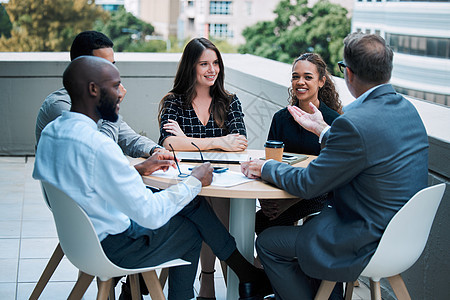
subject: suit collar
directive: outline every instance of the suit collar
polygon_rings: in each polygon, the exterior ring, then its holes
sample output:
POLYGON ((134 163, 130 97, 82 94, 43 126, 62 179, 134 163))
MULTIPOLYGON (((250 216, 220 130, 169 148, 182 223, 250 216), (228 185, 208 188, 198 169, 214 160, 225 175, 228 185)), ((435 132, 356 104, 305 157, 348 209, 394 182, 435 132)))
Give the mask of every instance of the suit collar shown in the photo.
POLYGON ((392 93, 396 93, 394 89, 391 84, 383 84, 374 87, 364 93, 351 103, 344 107, 343 111, 346 112, 357 107, 367 100, 368 99, 375 98, 384 94, 392 93))
POLYGON ((365 98, 366 99, 374 98, 380 96, 384 94, 395 93, 397 93, 396 92, 392 86, 391 84, 383 84, 373 88, 367 95, 365 98))

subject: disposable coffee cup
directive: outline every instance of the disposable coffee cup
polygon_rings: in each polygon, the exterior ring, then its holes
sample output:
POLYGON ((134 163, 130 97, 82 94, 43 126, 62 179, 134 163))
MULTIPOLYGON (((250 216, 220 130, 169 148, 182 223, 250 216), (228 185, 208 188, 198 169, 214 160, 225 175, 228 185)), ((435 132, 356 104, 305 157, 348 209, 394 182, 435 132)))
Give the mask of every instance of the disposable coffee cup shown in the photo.
POLYGON ((264 146, 265 148, 265 156, 266 160, 271 159, 277 160, 277 161, 281 162, 284 149, 284 143, 280 141, 271 140, 267 140, 264 146))

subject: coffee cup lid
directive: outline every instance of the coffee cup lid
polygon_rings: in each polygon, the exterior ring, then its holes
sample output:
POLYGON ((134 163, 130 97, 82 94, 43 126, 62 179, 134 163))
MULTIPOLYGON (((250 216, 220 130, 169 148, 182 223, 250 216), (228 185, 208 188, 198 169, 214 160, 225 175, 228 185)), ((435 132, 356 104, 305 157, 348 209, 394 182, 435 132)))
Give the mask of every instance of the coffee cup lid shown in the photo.
POLYGON ((282 148, 284 147, 284 143, 280 141, 273 140, 269 140, 265 143, 264 147, 273 148, 282 148))

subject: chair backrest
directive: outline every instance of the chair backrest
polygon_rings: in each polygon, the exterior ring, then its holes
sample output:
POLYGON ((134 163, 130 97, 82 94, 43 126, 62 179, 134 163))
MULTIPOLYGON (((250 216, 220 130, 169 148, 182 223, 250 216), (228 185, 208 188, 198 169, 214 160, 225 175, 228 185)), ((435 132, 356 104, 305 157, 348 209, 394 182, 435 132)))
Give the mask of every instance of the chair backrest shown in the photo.
POLYGON ((174 260, 152 268, 130 269, 122 268, 117 266, 110 261, 104 253, 97 235, 93 226, 88 216, 80 206, 72 199, 59 189, 48 183, 42 182, 43 189, 47 197, 52 210, 57 230, 59 240, 63 251, 72 264, 85 273, 102 278, 108 278, 143 272, 152 269, 177 265, 190 264, 180 259, 174 260))
POLYGON ((374 254, 366 267, 361 274, 370 277, 376 281, 382 278, 393 276, 401 273, 405 271, 413 265, 421 255, 426 244, 433 221, 445 190, 445 183, 423 189, 415 194, 394 216, 389 223, 384 233, 374 254))
POLYGON ((43 185, 41 181, 41 190, 46 204, 49 209, 51 210, 50 204, 48 198, 48 197, 45 190, 43 185))

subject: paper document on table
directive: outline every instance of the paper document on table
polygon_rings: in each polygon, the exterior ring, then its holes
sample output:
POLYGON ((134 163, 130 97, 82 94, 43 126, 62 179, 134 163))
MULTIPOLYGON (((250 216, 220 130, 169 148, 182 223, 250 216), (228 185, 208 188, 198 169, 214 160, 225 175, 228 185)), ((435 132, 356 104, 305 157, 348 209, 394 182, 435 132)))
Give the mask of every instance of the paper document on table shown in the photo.
MULTIPOLYGON (((239 163, 248 160, 248 154, 228 152, 202 152, 204 161, 208 161, 216 163, 239 163)), ((177 152, 176 157, 182 161, 189 162, 202 162, 201 157, 199 152, 177 152)))
MULTIPOLYGON (((211 184, 212 186, 229 187, 241 184, 255 180, 256 179, 250 179, 241 173, 228 170, 222 173, 213 173, 213 180, 211 184)), ((153 176, 179 180, 183 180, 184 178, 178 176, 179 174, 178 169, 170 168, 165 172, 161 170, 155 172, 150 175, 153 176)), ((180 164, 179 165, 182 173, 186 174, 190 174, 192 170, 189 170, 190 165, 180 164)))
POLYGON ((255 180, 256 179, 252 179, 248 178, 243 174, 239 172, 235 172, 228 170, 226 172, 220 173, 213 173, 213 181, 211 185, 214 186, 229 187, 234 186, 248 182, 255 180))

